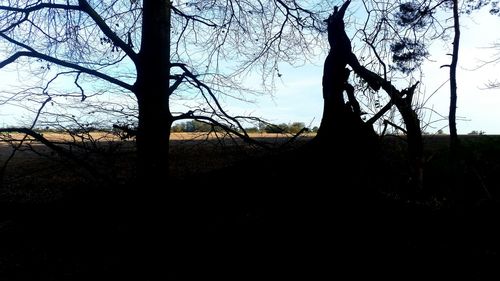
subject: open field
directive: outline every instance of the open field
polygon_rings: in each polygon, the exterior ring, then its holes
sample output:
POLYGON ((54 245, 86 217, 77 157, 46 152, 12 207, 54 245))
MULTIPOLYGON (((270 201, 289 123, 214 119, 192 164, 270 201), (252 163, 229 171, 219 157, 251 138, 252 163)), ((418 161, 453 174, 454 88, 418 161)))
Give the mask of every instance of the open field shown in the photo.
MULTIPOLYGON (((220 134, 188 133, 173 133, 171 143, 171 175, 181 179, 229 166, 240 161, 262 157, 269 153, 275 153, 280 150, 268 151, 262 148, 245 144, 239 139, 220 134)), ((92 177, 72 162, 59 156, 39 142, 27 140, 22 150, 17 153, 7 166, 1 186, 24 186, 26 181, 29 186, 46 186, 46 190, 57 189, 56 186, 70 186, 81 181, 86 185, 92 177)), ((47 139, 58 142, 69 142, 73 144, 64 146, 75 151, 82 159, 121 182, 125 182, 133 176, 135 154, 132 140, 122 141, 116 136, 104 133, 92 133, 88 139, 83 142, 87 145, 82 148, 80 140, 63 134, 48 133, 44 134, 47 139)), ((463 155, 468 165, 474 167, 470 173, 476 174, 480 181, 490 189, 497 189, 500 178, 500 136, 476 136, 466 135, 460 136, 464 149, 463 155)), ((448 135, 429 135, 424 137, 426 165, 426 181, 438 186, 443 177, 439 175, 447 172, 448 135)), ((387 136, 382 139, 387 171, 395 171, 402 178, 407 174, 405 161, 406 145, 403 138, 395 136, 387 136)), ((257 140, 272 145, 276 148, 290 140, 291 135, 257 133, 249 135, 257 140)), ((6 142, 0 142, 0 166, 11 155, 12 149, 6 142)), ((299 146, 312 138, 315 134, 304 134, 295 140, 292 146, 299 146)), ((396 192, 399 181, 392 182, 388 179, 388 186, 393 186, 396 192)), ((24 136, 13 134, 14 139, 20 139, 24 136)))
MULTIPOLYGON (((362 196, 353 189, 344 189, 345 174, 332 164, 323 167, 322 163, 304 162, 289 155, 286 161, 291 170, 277 168, 270 156, 279 153, 225 139, 188 134, 176 134, 171 146, 171 172, 177 179, 168 190, 179 188, 181 195, 175 198, 163 197, 156 200, 169 211, 153 217, 160 230, 167 225, 169 248, 177 252, 168 270, 190 277, 185 280, 201 280, 207 276, 225 276, 229 280, 256 280, 273 272, 276 280, 301 275, 303 280, 319 280, 333 270, 366 280, 378 275, 385 280, 446 280, 462 278, 469 280, 499 280, 497 259, 500 252, 499 212, 495 204, 478 205, 488 192, 496 201, 500 194, 500 136, 463 136, 459 179, 465 188, 464 211, 457 212, 448 206, 450 192, 448 181, 451 171, 448 163, 447 136, 426 136, 426 184, 430 189, 422 201, 409 203, 397 198, 403 193, 408 173, 405 158, 405 143, 400 137, 385 137, 382 142, 383 160, 376 179, 383 183, 380 190, 382 196, 362 196), (324 173, 319 175, 316 166, 324 173)), ((53 154, 43 146, 33 144, 33 150, 20 151, 6 169, 0 190, 0 279, 11 280, 92 280, 96 276, 112 280, 130 280, 129 270, 137 267, 132 245, 142 246, 150 234, 142 228, 141 221, 152 222, 151 218, 140 217, 136 212, 148 206, 137 204, 137 197, 150 185, 163 189, 162 183, 142 183, 125 190, 127 180, 133 176, 135 155, 130 142, 99 141, 97 147, 76 153, 112 179, 113 188, 105 189, 105 183, 99 181, 70 161, 53 154)), ((281 144, 288 139, 258 134, 259 138, 281 144)), ((2 145, 1 162, 10 154, 10 147, 2 145)), ((296 147, 306 142, 309 136, 298 140, 296 147)))
MULTIPOLYGON (((175 141, 178 140, 202 140, 209 139, 230 138, 229 134, 223 133, 212 133, 208 134, 203 132, 195 132, 191 133, 187 132, 172 132, 170 138, 175 141)), ((119 141, 120 139, 118 135, 112 133, 102 132, 93 132, 84 135, 96 141, 119 141)), ((277 139, 281 140, 294 136, 291 134, 263 133, 249 133, 250 138, 263 139, 277 139)), ((43 136, 49 140, 57 142, 66 141, 71 141, 76 138, 66 133, 59 133, 49 132, 47 133, 42 133, 43 136)), ((11 133, 10 136, 14 139, 19 140, 23 138, 25 134, 17 133, 11 133)), ((305 137, 313 137, 316 133, 305 133, 300 136, 305 137)), ((26 140, 33 140, 33 138, 28 136, 26 140)), ((237 138, 236 135, 232 137, 237 138)))
MULTIPOLYGON (((38 142, 28 138, 24 144, 7 165, 0 183, 0 202, 46 202, 59 199, 66 193, 75 187, 84 189, 89 186, 95 186, 99 180, 72 160, 58 156, 55 152, 38 142)), ((262 148, 246 145, 239 139, 199 133, 173 133, 171 143, 170 173, 174 178, 183 179, 195 176, 199 174, 226 167, 243 160, 262 156, 268 153, 262 148)), ((63 134, 47 133, 43 136, 74 152, 82 161, 86 161, 100 173, 112 179, 116 183, 125 183, 131 180, 135 174, 135 151, 131 140, 122 141, 116 136, 103 133, 93 133, 84 142, 63 134)), ((275 134, 254 134, 251 136, 267 144, 279 146, 290 138, 275 134)), ((0 167, 4 165, 5 161, 11 156, 13 149, 7 142, 3 141, 0 145, 0 167)), ((303 143, 312 136, 302 136, 296 140, 295 144, 303 143)), ((23 138, 23 134, 11 134, 14 139, 19 140, 23 138)))

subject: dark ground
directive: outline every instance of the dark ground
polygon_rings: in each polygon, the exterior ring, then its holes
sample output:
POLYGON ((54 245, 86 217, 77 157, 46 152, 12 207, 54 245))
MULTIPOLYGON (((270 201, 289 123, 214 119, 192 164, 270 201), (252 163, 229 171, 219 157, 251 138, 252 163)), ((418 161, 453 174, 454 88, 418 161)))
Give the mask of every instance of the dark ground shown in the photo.
MULTIPOLYGON (((385 139, 381 162, 353 159, 348 163, 328 156, 329 162, 324 164, 322 156, 296 152, 272 155, 255 150, 233 146, 222 149, 211 144, 190 146, 179 144, 173 146, 173 171, 178 177, 172 186, 180 187, 175 200, 165 199, 170 207, 170 220, 156 222, 168 229, 165 241, 168 248, 160 259, 165 261, 160 272, 175 280, 281 280, 292 279, 315 280, 331 279, 352 280, 381 278, 385 280, 500 280, 499 246, 499 210, 496 201, 500 180, 500 137, 482 136, 464 140, 460 172, 461 200, 454 199, 447 183, 450 173, 447 163, 446 139, 427 137, 426 190, 418 200, 405 201, 406 167, 403 156, 404 144, 396 139, 385 139), (494 200, 486 196, 488 191, 494 200)), ((109 164, 117 168, 109 172, 117 179, 112 185, 98 182, 69 164, 38 157, 27 158, 11 171, 17 171, 24 166, 23 177, 7 176, 0 197, 0 280, 145 280, 137 266, 138 259, 134 249, 144 243, 147 236, 136 226, 147 219, 137 216, 142 206, 133 202, 141 188, 124 185, 130 166, 124 162, 132 156, 126 152, 109 164)))

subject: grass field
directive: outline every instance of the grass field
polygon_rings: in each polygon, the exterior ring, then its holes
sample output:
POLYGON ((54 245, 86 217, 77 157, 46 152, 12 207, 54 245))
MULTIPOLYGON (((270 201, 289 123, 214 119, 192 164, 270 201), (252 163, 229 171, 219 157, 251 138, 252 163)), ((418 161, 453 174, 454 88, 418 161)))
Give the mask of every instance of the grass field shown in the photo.
MULTIPOLYGON (((229 166, 236 162, 251 158, 263 157, 270 152, 259 147, 244 144, 241 140, 222 134, 186 133, 172 133, 171 138, 171 164, 170 173, 177 178, 185 178, 229 166)), ((7 190, 18 193, 22 190, 42 190, 46 193, 73 185, 87 185, 92 179, 88 174, 68 160, 57 156, 54 152, 35 141, 28 139, 6 168, 1 185, 7 190)), ((87 145, 82 149, 80 140, 64 134, 47 133, 43 136, 52 141, 61 142, 76 142, 65 147, 73 150, 84 159, 120 182, 125 182, 133 176, 135 155, 132 140, 122 141, 115 135, 104 133, 91 133, 84 141, 87 145)), ((475 178, 482 189, 496 195, 500 178, 500 136, 467 136, 460 136, 463 146, 462 155, 464 168, 471 178, 475 178)), ((443 175, 449 172, 447 159, 448 136, 444 135, 424 136, 426 167, 425 183, 441 193, 440 186, 445 185, 443 175)), ((395 136, 387 136, 382 139, 386 169, 388 173, 392 172, 394 176, 387 180, 387 191, 398 192, 398 186, 407 174, 406 145, 403 138, 395 136)), ((255 133, 249 136, 255 139, 278 148, 289 140, 293 135, 255 133)), ((0 142, 0 164, 4 163, 13 150, 6 142, 0 142)), ((299 146, 312 138, 315 134, 305 134, 296 139, 293 144, 299 146)), ((20 139, 24 136, 13 134, 13 139, 20 139)), ((37 198, 34 194, 30 198, 37 198)))

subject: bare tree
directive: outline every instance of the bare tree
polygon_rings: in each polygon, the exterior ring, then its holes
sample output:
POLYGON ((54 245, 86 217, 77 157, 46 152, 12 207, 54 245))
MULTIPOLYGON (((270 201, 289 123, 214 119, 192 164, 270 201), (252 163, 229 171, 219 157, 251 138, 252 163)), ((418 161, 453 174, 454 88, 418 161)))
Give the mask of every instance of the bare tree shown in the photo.
POLYGON ((54 104, 60 108, 67 108, 66 100, 75 105, 77 99, 87 103, 97 102, 96 94, 115 97, 117 105, 126 100, 128 104, 137 103, 137 119, 123 122, 137 127, 137 147, 139 158, 139 176, 151 179, 157 175, 162 182, 168 166, 168 143, 171 123, 178 120, 200 118, 224 124, 235 131, 242 128, 240 121, 243 117, 233 117, 225 111, 219 100, 222 96, 244 99, 242 83, 244 77, 256 72, 260 73, 263 89, 271 89, 275 78, 282 75, 279 71, 280 62, 301 64, 316 54, 317 46, 321 46, 322 14, 330 9, 318 4, 304 6, 294 1, 192 1, 185 3, 181 1, 163 1, 152 3, 139 1, 121 2, 110 1, 96 2, 83 0, 60 3, 37 1, 16 1, 0 6, 0 33, 4 58, 0 65, 1 69, 16 64, 31 79, 30 91, 22 90, 13 95, 4 95, 4 100, 9 102, 30 100, 41 104, 45 98, 52 97, 52 102, 44 111, 54 104), (181 112, 171 112, 171 106, 181 103, 181 112), (39 92, 33 94, 35 87, 39 92))
MULTIPOLYGON (((420 65, 429 54, 426 49, 432 41, 443 38, 447 40, 450 33, 454 35, 453 46, 452 63, 445 66, 450 67, 450 109, 448 118, 450 130, 450 145, 453 151, 458 140, 456 132, 456 105, 457 95, 456 70, 458 58, 459 36, 459 13, 468 13, 489 3, 489 1, 466 1, 460 10, 456 1, 364 1, 363 4, 368 16, 363 26, 358 30, 357 35, 360 40, 365 43, 358 51, 362 57, 361 61, 387 81, 407 80, 409 84, 407 95, 402 94, 402 101, 395 100, 393 95, 389 94, 390 99, 385 102, 385 106, 379 105, 380 112, 374 111, 368 122, 373 124, 377 119, 382 119, 385 127, 390 124, 407 134, 409 157, 412 169, 412 177, 417 185, 421 187, 424 159, 421 126, 425 116, 423 111, 424 105, 418 103, 418 98, 414 99, 414 93, 419 80, 420 65), (393 120, 383 118, 391 109, 394 104, 398 110, 403 124, 393 120), (453 25, 445 24, 440 18, 447 14, 449 10, 453 10, 453 25)), ((380 104, 379 97, 376 104, 380 104)))
MULTIPOLYGON (((279 68, 282 62, 300 64, 317 54, 317 47, 322 45, 323 19, 331 9, 327 4, 302 4, 297 1, 267 0, 201 1, 103 1, 81 0, 58 1, 18 0, 0 4, 0 43, 1 53, 0 70, 20 70, 17 75, 23 80, 17 88, 6 88, 1 103, 21 103, 33 114, 40 112, 47 123, 62 121, 61 116, 74 114, 75 103, 90 104, 107 99, 110 103, 82 109, 91 115, 123 117, 137 109, 137 119, 116 121, 130 127, 137 127, 138 179, 135 188, 142 187, 134 198, 138 203, 137 215, 141 218, 136 232, 143 244, 137 242, 137 257, 146 257, 139 262, 151 276, 159 271, 159 260, 153 260, 165 251, 165 232, 159 222, 165 213, 171 219, 176 211, 174 206, 177 187, 171 187, 168 175, 170 127, 174 121, 185 119, 199 119, 222 124, 236 132, 243 127, 240 120, 244 117, 232 116, 223 107, 220 97, 244 99, 241 81, 256 72, 260 74, 260 89, 271 89, 275 78, 281 76, 279 68), (181 110, 174 112, 172 105, 182 104, 181 110), (164 209, 166 197, 172 205, 164 209), (39 110, 30 108, 38 104, 39 110)), ((6 128, 1 131, 16 131, 25 133, 45 143, 42 136, 27 128, 6 128)))
MULTIPOLYGON (((423 182, 423 152, 422 135, 420 127, 420 120, 413 107, 413 98, 418 82, 403 90, 398 90, 388 77, 388 69, 374 44, 365 37, 365 43, 371 47, 375 61, 368 65, 373 67, 380 66, 379 70, 383 70, 383 74, 380 75, 376 72, 363 66, 353 51, 350 38, 346 34, 343 17, 351 1, 346 1, 343 6, 335 10, 333 14, 328 18, 328 31, 331 50, 325 62, 323 81, 323 94, 325 101, 325 107, 321 126, 318 132, 318 139, 347 138, 347 144, 357 143, 356 140, 361 139, 368 140, 374 133, 371 127, 375 121, 383 116, 395 105, 404 122, 408 143, 411 172, 410 181, 413 189, 420 190, 423 182), (381 88, 388 94, 389 102, 364 123, 360 117, 361 110, 354 93, 354 87, 349 84, 349 74, 351 70, 347 69, 347 64, 371 92, 376 94, 381 88), (347 104, 343 96, 345 91, 349 100, 347 104), (346 133, 347 136, 340 136, 339 132, 346 133)), ((376 29, 380 33, 383 29, 376 29)), ((409 71, 407 67, 403 71, 409 71)), ((366 36, 367 30, 364 30, 366 36)))

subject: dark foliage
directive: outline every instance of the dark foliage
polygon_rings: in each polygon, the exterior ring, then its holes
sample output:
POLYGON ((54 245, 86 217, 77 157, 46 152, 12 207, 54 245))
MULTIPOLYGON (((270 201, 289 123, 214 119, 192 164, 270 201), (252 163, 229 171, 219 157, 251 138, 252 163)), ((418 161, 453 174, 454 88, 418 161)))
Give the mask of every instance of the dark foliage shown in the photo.
POLYGON ((500 12, 499 1, 493 0, 468 0, 466 1, 465 2, 465 7, 464 12, 467 14, 471 14, 473 11, 478 10, 489 5, 490 5, 490 9, 489 12, 493 15, 500 15, 500 12))
POLYGON ((407 27, 410 26, 417 30, 424 28, 428 23, 429 16, 431 16, 433 12, 426 7, 422 9, 422 6, 414 2, 409 2, 399 5, 399 11, 395 15, 396 19, 396 23, 401 26, 407 27))
POLYGON ((392 67, 404 73, 408 74, 420 66, 423 61, 429 54, 424 44, 420 42, 413 40, 409 38, 402 38, 402 39, 391 44, 391 51, 393 52, 392 59, 395 65, 392 67))

